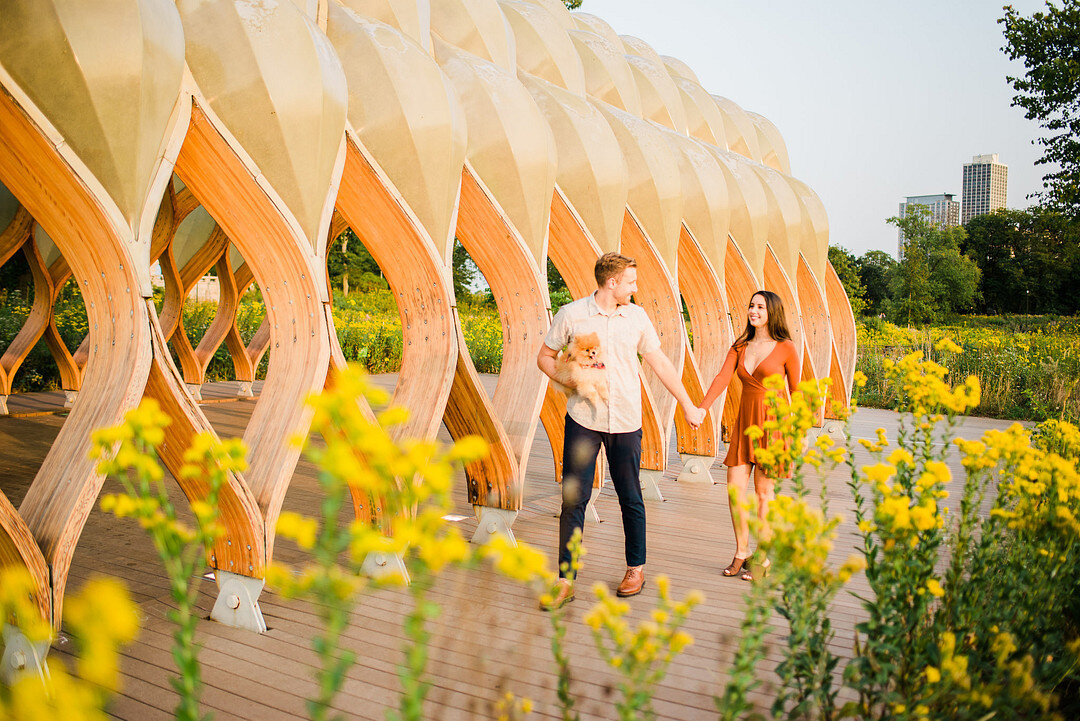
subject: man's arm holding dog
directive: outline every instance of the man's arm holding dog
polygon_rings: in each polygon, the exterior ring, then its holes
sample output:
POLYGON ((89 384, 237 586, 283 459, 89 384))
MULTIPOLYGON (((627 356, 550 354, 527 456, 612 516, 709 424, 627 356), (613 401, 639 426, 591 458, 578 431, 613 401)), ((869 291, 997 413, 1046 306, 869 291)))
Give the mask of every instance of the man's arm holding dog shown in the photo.
POLYGON ((662 350, 656 349, 642 356, 643 361, 650 366, 662 383, 677 400, 690 426, 695 429, 703 422, 706 414, 705 409, 697 407, 690 398, 674 366, 662 350))
POLYGON ((555 381, 555 362, 559 351, 552 349, 542 342, 540 348, 537 358, 537 365, 540 370, 551 379, 555 381))

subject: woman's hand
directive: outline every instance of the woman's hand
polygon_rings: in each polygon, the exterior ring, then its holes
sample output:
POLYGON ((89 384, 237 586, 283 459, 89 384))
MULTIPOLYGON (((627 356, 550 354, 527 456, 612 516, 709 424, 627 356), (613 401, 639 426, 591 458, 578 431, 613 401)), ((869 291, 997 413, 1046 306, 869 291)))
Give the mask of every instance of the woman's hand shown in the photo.
POLYGON ((691 428, 696 430, 703 423, 707 413, 706 409, 694 406, 688 407, 683 407, 684 416, 691 428))

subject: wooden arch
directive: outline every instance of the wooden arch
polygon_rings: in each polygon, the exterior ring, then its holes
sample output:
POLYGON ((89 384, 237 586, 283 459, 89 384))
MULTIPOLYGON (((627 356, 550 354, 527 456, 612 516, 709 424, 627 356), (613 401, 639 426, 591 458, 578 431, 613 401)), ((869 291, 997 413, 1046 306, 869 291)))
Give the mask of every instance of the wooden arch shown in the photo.
MULTIPOLYGON (((621 252, 638 260, 638 289, 635 300, 646 312, 658 333, 663 351, 672 361, 677 373, 683 373, 688 341, 674 276, 677 271, 678 238, 681 227, 682 205, 679 168, 660 130, 647 121, 619 110, 600 101, 593 101, 613 131, 626 159, 630 182, 628 201, 622 231, 621 252)), ((658 482, 666 468, 667 444, 674 423, 676 400, 663 386, 651 369, 645 369, 645 375, 662 434, 660 447, 646 444, 643 437, 641 468, 647 497, 662 499, 658 482)))
POLYGON ((469 127, 467 159, 463 173, 456 234, 487 280, 499 310, 503 333, 502 369, 491 401, 517 460, 516 476, 489 480, 486 487, 478 487, 478 500, 473 506, 481 513, 479 534, 497 531, 508 533, 521 505, 526 467, 546 391, 547 378, 535 370, 535 352, 550 326, 551 314, 546 281, 547 238, 557 161, 554 141, 538 107, 516 77, 478 56, 448 44, 433 36, 435 56, 459 98, 469 127))
MULTIPOLYGON (((730 228, 730 201, 723 173, 711 152, 703 144, 685 136, 670 134, 671 145, 678 154, 682 182, 683 218, 679 242, 678 280, 682 297, 688 311, 694 340, 689 358, 697 367, 696 372, 689 372, 684 368, 683 380, 693 399, 703 396, 709 382, 719 372, 733 338, 727 303, 724 297, 723 282, 727 240, 730 228)), ((719 414, 711 411, 706 420, 709 432, 700 436, 704 448, 680 446, 685 472, 680 478, 709 481, 708 469, 719 448, 720 424, 719 414)))
MULTIPOLYGON (((798 349, 803 379, 812 379, 818 377, 818 370, 812 366, 813 351, 809 344, 811 339, 803 325, 803 312, 796 286, 799 253, 803 229, 803 209, 791 187, 779 172, 758 164, 749 164, 762 183, 769 203, 770 231, 767 247, 770 252, 766 260, 766 288, 777 293, 783 298, 788 325, 793 341, 798 349)), ((819 336, 815 338, 821 347, 827 347, 828 336, 819 336)))
MULTIPOLYGON (((82 391, 19 508, 20 523, 10 517, 10 504, 4 504, 7 561, 17 555, 37 580, 39 604, 46 618, 58 627, 68 571, 78 538, 102 483, 87 453, 92 429, 113 424, 144 395, 156 398, 173 421, 160 456, 190 498, 203 498, 207 489, 178 475, 183 453, 195 432, 211 429, 187 394, 169 357, 149 293, 149 261, 159 200, 172 168, 163 158, 174 156, 188 118, 178 97, 183 48, 178 19, 167 3, 149 9, 162 15, 144 26, 135 3, 110 17, 109 33, 119 26, 142 35, 150 52, 132 65, 113 63, 111 77, 84 77, 75 59, 94 49, 54 31, 47 21, 35 15, 23 29, 28 37, 48 36, 73 51, 69 61, 49 63, 42 73, 38 43, 31 57, 16 50, 1 57, 0 130, 0 178, 55 241, 81 286, 90 324, 88 355, 82 391), (118 90, 126 94, 125 118, 105 117, 99 124, 83 125, 78 113, 107 92, 112 103, 118 90), (104 161, 129 173, 118 177, 102 170, 102 157, 82 154, 104 142, 114 153, 104 161), (140 76, 146 71, 155 75, 155 97, 140 96, 140 76), (153 163, 140 162, 148 150, 153 163), (139 119, 134 134, 130 115, 139 119), (81 92, 55 91, 75 87, 81 92)), ((262 535, 247 533, 258 511, 240 476, 230 476, 219 498, 226 535, 212 550, 224 563, 244 563, 246 547, 261 547, 262 535)), ((90 11, 81 18, 87 23, 103 22, 90 11)))
MULTIPOLYGON (((191 87, 191 123, 176 162, 176 174, 236 246, 262 291, 266 308, 266 331, 259 330, 251 343, 257 356, 260 344, 269 343, 270 363, 263 389, 243 435, 251 457, 247 477, 261 514, 258 531, 265 540, 259 564, 272 558, 276 521, 301 450, 290 439, 306 433, 311 417, 305 398, 325 386, 332 363, 344 362, 336 348, 324 260, 333 203, 345 163, 346 81, 325 37, 288 2, 259 18, 249 18, 227 1, 181 6, 191 87), (283 36, 291 39, 287 52, 274 41, 283 36), (234 69, 221 75, 221 66, 234 69)), ((219 585, 238 584, 250 599, 248 613, 258 617, 253 627, 263 627, 256 600, 261 589, 261 567, 253 566, 235 575, 218 574, 219 585)), ((215 618, 231 621, 219 598, 215 618)))
MULTIPOLYGON (((492 453, 466 468, 470 502, 480 506, 503 497, 504 481, 517 477, 517 458, 469 357, 458 318, 448 264, 454 237, 454 223, 466 149, 461 113, 436 62, 419 46, 410 44, 396 29, 331 8, 327 31, 346 69, 350 95, 346 166, 337 202, 338 211, 358 235, 385 273, 397 303, 403 330, 403 360, 393 401, 410 409, 410 420, 396 432, 416 437, 432 437, 443 418, 453 438, 472 433, 487 439, 492 453)), ((358 514, 363 515, 365 499, 353 495, 358 514)))

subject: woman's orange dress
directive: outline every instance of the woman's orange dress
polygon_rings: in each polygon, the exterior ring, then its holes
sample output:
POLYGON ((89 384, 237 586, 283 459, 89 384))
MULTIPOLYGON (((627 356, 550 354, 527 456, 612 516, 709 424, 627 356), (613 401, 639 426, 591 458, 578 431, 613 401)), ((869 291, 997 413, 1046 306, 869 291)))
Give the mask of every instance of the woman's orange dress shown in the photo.
POLYGON ((731 431, 731 441, 723 463, 729 467, 755 463, 753 454, 759 444, 745 436, 745 430, 753 424, 761 428, 767 417, 765 398, 767 390, 763 384, 764 379, 771 375, 782 374, 786 376, 789 393, 795 390, 800 376, 797 348, 790 339, 779 342, 751 373, 747 371, 744 361, 745 344, 738 348, 732 346, 720 371, 714 379, 700 406, 708 409, 727 387, 734 373, 742 381, 742 393, 737 417, 731 431))

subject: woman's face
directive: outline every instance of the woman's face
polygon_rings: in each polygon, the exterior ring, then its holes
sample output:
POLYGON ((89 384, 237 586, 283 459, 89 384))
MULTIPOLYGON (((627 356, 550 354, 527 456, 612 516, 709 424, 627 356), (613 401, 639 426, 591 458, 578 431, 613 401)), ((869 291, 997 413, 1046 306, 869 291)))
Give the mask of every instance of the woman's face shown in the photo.
POLYGON ((751 299, 748 310, 748 319, 751 325, 756 328, 763 328, 767 326, 768 322, 768 313, 765 298, 759 294, 755 294, 751 299))

